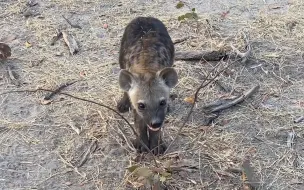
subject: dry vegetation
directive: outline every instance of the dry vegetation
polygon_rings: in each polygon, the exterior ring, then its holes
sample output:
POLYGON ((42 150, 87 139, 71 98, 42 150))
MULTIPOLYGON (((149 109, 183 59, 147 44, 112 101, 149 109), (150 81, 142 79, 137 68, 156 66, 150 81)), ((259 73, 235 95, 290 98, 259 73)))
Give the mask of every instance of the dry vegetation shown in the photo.
MULTIPOLYGON (((220 1, 206 1, 204 5, 198 1, 187 1, 186 6, 176 9, 177 1, 82 1, 72 0, 62 1, 56 0, 38 1, 37 5, 30 8, 25 0, 0 1, 0 39, 6 39, 12 50, 11 57, 0 63, 0 93, 11 91, 41 88, 54 89, 64 83, 71 81, 78 81, 63 90, 68 93, 114 107, 121 94, 117 82, 119 67, 117 63, 119 44, 125 26, 131 19, 141 15, 151 15, 160 19, 166 24, 173 39, 191 36, 184 41, 176 44, 177 51, 196 50, 210 51, 215 50, 231 51, 231 44, 243 52, 245 51, 242 31, 248 35, 252 49, 251 55, 246 62, 235 62, 219 76, 217 81, 201 90, 192 115, 168 153, 157 159, 159 167, 155 167, 153 160, 150 155, 138 155, 132 151, 126 140, 134 137, 128 125, 116 114, 105 108, 62 95, 54 96, 50 104, 40 104, 46 92, 4 94, 0 96, 0 189, 133 189, 137 186, 150 185, 142 176, 150 172, 149 168, 163 181, 162 186, 171 189, 255 189, 245 185, 244 173, 249 180, 251 173, 257 189, 270 189, 277 190, 304 189, 303 121, 295 124, 294 120, 304 115, 304 14, 304 1, 291 0, 268 4, 263 1, 231 1, 227 4, 220 1), (203 112, 203 106, 220 98, 232 98, 257 85, 261 86, 259 91, 243 103, 220 112, 217 118, 203 112), (71 55, 62 38, 50 45, 53 38, 58 30, 65 31, 74 36, 79 48, 79 53, 71 55), (195 7, 199 20, 178 21, 177 17, 189 11, 195 7), (144 170, 139 178, 131 174, 127 168, 136 165, 144 170), (82 28, 74 28, 64 19, 62 15, 72 23, 82 28), (8 73, 8 67, 14 74, 14 81, 8 73), (254 171, 249 171, 247 159, 254 171)), ((185 99, 192 97, 200 84, 204 81, 206 76, 218 63, 198 61, 176 61, 175 66, 180 78, 177 87, 172 91, 178 97, 171 102, 171 109, 164 131, 165 140, 169 144, 176 135, 191 106, 185 99)), ((218 70, 234 60, 230 60, 220 64, 218 70)), ((123 115, 131 122, 132 118, 130 113, 123 115)))

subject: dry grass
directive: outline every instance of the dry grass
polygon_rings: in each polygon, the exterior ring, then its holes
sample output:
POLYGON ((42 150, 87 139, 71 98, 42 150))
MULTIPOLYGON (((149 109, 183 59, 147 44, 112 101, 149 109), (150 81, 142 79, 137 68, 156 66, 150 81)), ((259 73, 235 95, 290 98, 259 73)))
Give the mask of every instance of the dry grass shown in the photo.
MULTIPOLYGON (((188 10, 186 6, 180 10, 175 8, 176 1, 157 2, 101 1, 42 1, 37 8, 44 18, 32 17, 25 19, 20 12, 25 7, 26 1, 13 1, 1 2, 0 14, 1 38, 11 34, 17 35, 17 39, 8 44, 12 47, 12 58, 0 66, 0 92, 18 89, 11 83, 6 74, 6 65, 13 66, 23 84, 19 89, 52 88, 70 80, 80 80, 65 90, 69 93, 114 107, 121 96, 117 81, 119 43, 125 26, 133 18, 140 15, 152 15, 161 19, 167 26, 173 39, 188 35, 192 38, 175 46, 177 50, 213 50, 224 49, 230 51, 230 43, 243 51, 244 44, 240 30, 249 34, 253 49, 251 58, 245 63, 231 66, 219 79, 222 85, 234 92, 224 90, 216 83, 209 86, 200 93, 199 100, 190 119, 172 148, 173 153, 158 159, 162 167, 169 159, 175 164, 186 163, 181 171, 174 172, 165 183, 169 189, 241 189, 242 185, 241 174, 237 172, 246 157, 250 158, 254 171, 254 176, 259 184, 259 189, 272 189, 279 190, 304 188, 304 155, 302 150, 303 136, 303 123, 294 124, 293 119, 303 115, 304 83, 303 54, 304 32, 303 2, 294 0, 287 7, 284 1, 281 8, 276 9, 272 6, 248 1, 236 2, 226 5, 216 2, 208 4, 218 11, 211 13, 198 2, 188 2, 189 6, 197 9, 200 17, 198 21, 178 22, 177 17, 188 10), (235 95, 251 88, 260 83, 261 89, 257 95, 241 104, 222 112, 210 126, 206 126, 206 117, 202 111, 204 105, 223 96, 235 95), (80 47, 79 55, 71 56, 62 39, 58 41, 51 47, 50 42, 57 29, 65 29, 74 35, 80 47), (292 148, 288 148, 286 143, 288 132, 293 131, 296 135, 296 143, 292 148), (71 28, 61 15, 80 25, 82 30, 71 28), (232 7, 226 18, 222 19, 219 14, 227 10, 232 7), (29 49, 24 45, 27 40, 33 44, 29 49), (105 23, 110 27, 102 28, 105 23)), ((33 94, 13 94, 1 96, 0 107, 1 112, 0 123, 0 182, 0 189, 27 189, 31 188, 46 189, 132 189, 130 183, 136 186, 136 181, 125 168, 130 165, 153 166, 152 160, 148 155, 136 163, 137 155, 129 149, 124 139, 132 136, 131 130, 117 115, 105 109, 59 95, 51 105, 40 105, 39 101, 44 94, 41 92, 33 94), (88 160, 81 168, 75 168, 88 148, 92 139, 98 140, 98 149, 89 156, 88 160), (71 127, 71 123, 82 130, 79 136, 71 127), (125 134, 121 133, 117 126, 121 126, 125 134)), ((208 71, 212 70, 216 63, 187 62, 179 61, 174 64, 180 78, 178 86, 172 91, 179 97, 172 102, 172 111, 168 117, 164 132, 166 143, 172 142, 190 107, 183 99, 192 96, 208 71)), ((132 115, 128 112, 125 117, 132 121, 132 115)))

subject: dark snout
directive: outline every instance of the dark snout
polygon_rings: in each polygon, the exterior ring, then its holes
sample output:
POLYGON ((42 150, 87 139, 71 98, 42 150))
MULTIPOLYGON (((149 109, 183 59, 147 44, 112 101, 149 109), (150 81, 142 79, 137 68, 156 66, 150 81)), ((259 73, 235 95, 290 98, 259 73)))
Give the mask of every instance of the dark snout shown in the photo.
POLYGON ((151 123, 151 127, 154 128, 160 128, 162 126, 163 122, 161 121, 152 121, 151 123))
POLYGON ((152 119, 150 123, 150 127, 156 130, 160 129, 162 126, 164 122, 165 116, 165 112, 163 110, 159 110, 152 119))

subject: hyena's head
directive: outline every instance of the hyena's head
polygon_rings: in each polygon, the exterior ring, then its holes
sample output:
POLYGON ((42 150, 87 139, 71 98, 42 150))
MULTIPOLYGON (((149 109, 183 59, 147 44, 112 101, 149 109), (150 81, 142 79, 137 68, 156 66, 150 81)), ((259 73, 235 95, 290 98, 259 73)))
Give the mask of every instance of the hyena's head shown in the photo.
POLYGON ((150 130, 158 131, 163 124, 167 111, 168 104, 170 93, 170 89, 176 85, 178 81, 178 77, 176 71, 172 68, 168 67, 161 70, 156 73, 152 74, 146 73, 148 74, 141 75, 133 74, 125 69, 121 70, 119 77, 119 84, 122 89, 128 93, 131 103, 133 107, 137 113, 143 120, 146 123, 150 130))

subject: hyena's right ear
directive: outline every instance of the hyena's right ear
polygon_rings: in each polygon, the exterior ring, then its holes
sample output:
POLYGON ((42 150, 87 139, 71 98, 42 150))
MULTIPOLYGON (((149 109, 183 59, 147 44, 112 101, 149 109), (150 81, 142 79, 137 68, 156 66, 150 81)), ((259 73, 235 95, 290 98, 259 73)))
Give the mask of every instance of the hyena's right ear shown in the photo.
POLYGON ((133 76, 130 72, 125 69, 123 69, 120 71, 119 78, 119 82, 120 88, 121 88, 125 91, 129 91, 131 87, 133 80, 134 82, 134 78, 133 76))

